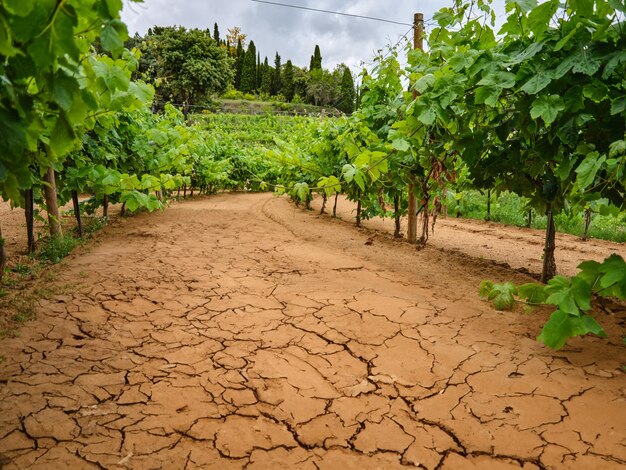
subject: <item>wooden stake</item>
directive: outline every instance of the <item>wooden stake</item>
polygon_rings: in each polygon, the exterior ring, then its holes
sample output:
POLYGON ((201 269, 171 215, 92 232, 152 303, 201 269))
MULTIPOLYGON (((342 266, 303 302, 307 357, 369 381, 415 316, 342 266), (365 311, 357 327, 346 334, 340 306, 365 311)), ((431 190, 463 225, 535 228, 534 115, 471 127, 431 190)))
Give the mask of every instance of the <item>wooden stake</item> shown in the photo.
POLYGON ((84 233, 83 230, 80 208, 77 191, 72 191, 72 196, 73 206, 77 223, 78 233, 79 237, 82 238, 84 233))
POLYGON ((34 233, 34 207, 33 192, 32 188, 25 190, 25 213, 27 233, 27 247, 28 253, 34 253, 36 250, 36 243, 34 233))
MULTIPOLYGON (((407 239, 409 243, 416 243, 417 239, 417 198, 415 194, 416 183, 415 181, 411 181, 408 186, 408 218, 407 239)), ((422 50, 423 48, 423 13, 416 13, 414 16, 414 48, 422 50)), ((413 93, 414 100, 418 95, 415 90, 413 93)))
POLYGON ((52 237, 60 237, 63 235, 62 230, 60 213, 57 200, 57 193, 54 168, 50 167, 46 171, 45 180, 46 184, 44 186, 44 195, 48 216, 50 235, 52 237))

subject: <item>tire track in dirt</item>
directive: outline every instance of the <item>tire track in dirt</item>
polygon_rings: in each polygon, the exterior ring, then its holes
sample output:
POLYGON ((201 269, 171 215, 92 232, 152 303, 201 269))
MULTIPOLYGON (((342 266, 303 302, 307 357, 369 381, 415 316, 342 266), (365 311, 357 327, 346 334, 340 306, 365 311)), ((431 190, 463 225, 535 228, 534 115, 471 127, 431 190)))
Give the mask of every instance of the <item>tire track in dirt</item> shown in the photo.
POLYGON ((76 291, 41 302, 36 321, 24 326, 21 337, 0 341, 0 352, 7 358, 0 366, 0 456, 5 468, 390 468, 402 467, 446 468, 498 466, 504 468, 617 468, 626 464, 623 359, 619 315, 603 320, 611 339, 577 339, 564 351, 551 353, 532 339, 546 314, 496 313, 476 299, 476 282, 483 276, 512 277, 509 270, 427 249, 417 253, 411 247, 337 221, 317 218, 267 194, 225 194, 175 205, 163 213, 137 216, 113 227, 86 253, 63 262, 56 284, 74 283, 76 291))

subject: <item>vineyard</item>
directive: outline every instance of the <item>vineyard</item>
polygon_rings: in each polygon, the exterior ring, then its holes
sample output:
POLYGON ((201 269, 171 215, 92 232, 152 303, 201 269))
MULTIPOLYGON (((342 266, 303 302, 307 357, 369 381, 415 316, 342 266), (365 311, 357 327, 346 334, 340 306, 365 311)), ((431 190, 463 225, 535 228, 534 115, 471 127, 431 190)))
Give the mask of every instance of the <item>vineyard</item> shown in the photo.
POLYGON ((381 467, 460 468, 467 465, 536 468, 617 468, 625 464, 623 425, 626 276, 626 6, 618 0, 507 1, 505 18, 498 18, 488 1, 456 2, 433 16, 437 25, 426 34, 421 16, 415 16, 415 39, 422 47, 390 48, 362 76, 357 110, 349 115, 292 116, 197 113, 155 100, 155 87, 139 79, 140 49, 128 49, 126 25, 120 20, 121 0, 25 1, 0 3, 0 194, 8 206, 0 211, 0 280, 3 274, 0 334, 0 468, 258 467, 381 467), (46 273, 30 286, 15 281, 27 271, 46 273), (16 255, 44 261, 36 268, 14 261, 16 255), (97 239, 62 260, 88 234, 97 239), (18 311, 35 292, 28 315, 18 311), (34 321, 16 327, 17 318, 34 321))

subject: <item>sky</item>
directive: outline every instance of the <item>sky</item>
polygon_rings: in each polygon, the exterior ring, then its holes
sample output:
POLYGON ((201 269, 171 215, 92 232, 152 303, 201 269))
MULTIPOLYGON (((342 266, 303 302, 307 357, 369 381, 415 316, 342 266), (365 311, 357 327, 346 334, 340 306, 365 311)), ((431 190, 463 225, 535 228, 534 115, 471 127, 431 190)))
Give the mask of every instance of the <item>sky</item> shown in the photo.
MULTIPOLYGON (((316 43, 320 46, 324 68, 332 69, 340 63, 345 63, 356 73, 369 63, 379 50, 390 44, 396 44, 404 35, 412 40, 411 27, 364 19, 340 16, 258 3, 248 0, 144 0, 143 4, 132 3, 128 0, 124 0, 122 18, 128 26, 131 35, 137 32, 143 35, 149 27, 156 25, 163 26, 179 25, 189 28, 213 29, 214 22, 218 23, 222 39, 229 28, 238 25, 254 42, 263 59, 266 55, 272 64, 276 52, 280 53, 283 65, 289 59, 298 66, 307 68, 316 43)), ((427 23, 438 8, 452 5, 452 0, 435 1, 431 0, 412 1, 406 0, 275 0, 276 2, 367 16, 371 16, 412 25, 414 12, 422 12, 427 23)))

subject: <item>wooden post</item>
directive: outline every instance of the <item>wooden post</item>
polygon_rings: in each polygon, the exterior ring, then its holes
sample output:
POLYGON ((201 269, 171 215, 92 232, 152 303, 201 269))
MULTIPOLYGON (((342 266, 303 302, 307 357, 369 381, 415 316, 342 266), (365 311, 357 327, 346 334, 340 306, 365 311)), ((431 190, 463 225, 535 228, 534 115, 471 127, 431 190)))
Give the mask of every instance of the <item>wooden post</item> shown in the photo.
POLYGON ((73 209, 74 207, 75 217, 77 222, 78 234, 81 239, 83 236, 83 229, 79 202, 78 195, 77 191, 73 190, 72 193, 73 209))
POLYGON ((556 233, 553 214, 552 203, 548 203, 546 212, 547 218, 547 225, 546 230, 542 272, 541 277, 541 282, 546 283, 556 275, 556 263, 554 255, 555 247, 555 235, 556 233))
POLYGON ((1 225, 0 228, 0 280, 2 279, 4 272, 4 270, 6 263, 5 241, 2 235, 1 225))
POLYGON ((588 234, 591 222, 592 214, 591 209, 587 208, 584 213, 584 219, 585 223, 584 230, 582 238, 583 241, 587 241, 588 237, 588 234))
POLYGON ((27 233, 27 247, 28 253, 34 253, 36 250, 36 243, 34 233, 34 197, 32 188, 25 190, 25 213, 27 233))
POLYGON ((47 170, 45 177, 44 194, 48 216, 50 236, 54 238, 62 236, 61 218, 57 200, 57 193, 54 168, 50 167, 47 170))
POLYGON ((400 205, 401 192, 396 191, 394 195, 394 219, 395 223, 394 238, 402 238, 401 229, 400 205))
MULTIPOLYGON (((416 181, 410 181, 408 187, 408 218, 407 239, 409 243, 416 243, 417 239, 417 199, 415 193, 416 181)), ((423 49, 423 13, 416 13, 414 16, 414 49, 423 49)), ((418 95, 415 90, 413 93, 414 100, 418 95)))
POLYGON ((359 188, 357 191, 357 205, 356 222, 356 226, 359 227, 361 226, 361 212, 362 208, 361 197, 361 192, 359 188))

